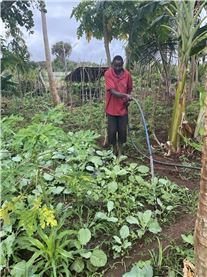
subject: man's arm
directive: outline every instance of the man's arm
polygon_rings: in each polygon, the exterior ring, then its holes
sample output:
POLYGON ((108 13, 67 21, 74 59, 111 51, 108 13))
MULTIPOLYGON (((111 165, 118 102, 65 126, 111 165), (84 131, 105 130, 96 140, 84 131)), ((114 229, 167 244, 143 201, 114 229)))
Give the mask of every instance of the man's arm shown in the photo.
POLYGON ((116 97, 119 98, 126 98, 127 100, 131 100, 131 95, 124 93, 120 93, 113 89, 110 89, 111 94, 116 97))

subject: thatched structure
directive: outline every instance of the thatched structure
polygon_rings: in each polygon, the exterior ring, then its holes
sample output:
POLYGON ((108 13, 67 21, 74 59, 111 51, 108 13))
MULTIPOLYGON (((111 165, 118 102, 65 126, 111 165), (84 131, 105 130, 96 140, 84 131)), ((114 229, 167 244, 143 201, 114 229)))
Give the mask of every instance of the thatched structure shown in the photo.
POLYGON ((73 95, 79 95, 81 102, 83 103, 86 101, 96 100, 100 101, 102 97, 102 94, 100 84, 100 79, 104 74, 108 67, 96 66, 98 67, 92 66, 80 66, 73 71, 68 74, 65 78, 66 82, 68 82, 71 86, 76 83, 80 84, 79 85, 77 90, 77 88, 73 91, 71 91, 75 94, 73 95), (78 90, 78 94, 77 93, 78 90))
POLYGON ((66 76, 65 80, 70 82, 74 82, 81 83, 81 82, 86 83, 90 82, 94 83, 100 79, 104 74, 107 69, 107 67, 103 67, 99 66, 99 67, 86 66, 82 67, 80 66, 66 76))

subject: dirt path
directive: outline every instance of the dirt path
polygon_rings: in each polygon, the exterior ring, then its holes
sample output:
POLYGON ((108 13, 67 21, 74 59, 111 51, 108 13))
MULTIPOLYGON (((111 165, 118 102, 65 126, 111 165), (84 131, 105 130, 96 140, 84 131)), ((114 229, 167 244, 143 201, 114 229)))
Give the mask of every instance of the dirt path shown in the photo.
MULTIPOLYGON (((154 163, 154 167, 155 175, 161 177, 167 178, 178 185, 187 187, 189 190, 199 189, 200 170, 191 169, 186 171, 186 169, 184 168, 159 164, 155 162, 154 163)), ((176 163, 180 164, 180 161, 175 159, 166 159, 160 156, 154 156, 155 159, 160 161, 176 163)), ((132 154, 129 158, 130 163, 131 162, 137 162, 138 159, 134 156, 132 154)), ((143 163, 148 166, 149 166, 149 160, 145 159, 143 163)))
MULTIPOLYGON (((129 256, 123 258, 122 262, 120 262, 120 260, 115 261, 109 265, 110 268, 105 272, 104 277, 121 277, 125 272, 130 270, 132 266, 132 264, 140 260, 144 260, 149 258, 149 250, 158 250, 158 245, 156 240, 146 245, 145 243, 145 245, 140 242, 135 243, 129 254, 129 256)), ((168 245, 173 241, 177 243, 181 242, 181 234, 193 231, 195 223, 195 217, 189 214, 184 214, 179 217, 179 218, 176 223, 170 226, 163 229, 161 237, 161 242, 163 247, 167 246, 168 245)))
POLYGON ((157 165, 155 165, 155 169, 156 175, 158 175, 161 177, 166 177, 173 182, 180 186, 184 186, 191 190, 199 189, 199 180, 197 179, 188 179, 188 175, 187 173, 183 173, 182 169, 178 169, 171 167, 170 168, 168 167, 157 165))

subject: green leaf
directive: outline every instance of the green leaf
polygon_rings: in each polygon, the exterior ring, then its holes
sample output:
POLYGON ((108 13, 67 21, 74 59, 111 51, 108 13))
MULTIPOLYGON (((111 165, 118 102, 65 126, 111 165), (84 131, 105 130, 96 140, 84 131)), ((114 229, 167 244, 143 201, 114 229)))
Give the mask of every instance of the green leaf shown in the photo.
POLYGON ((171 211, 174 207, 170 205, 166 207, 166 210, 171 211))
POLYGON ((143 219, 146 224, 148 223, 152 215, 152 211, 150 210, 146 210, 143 214, 143 219))
POLYGON ((82 272, 84 268, 84 263, 82 259, 81 258, 77 258, 73 263, 71 266, 71 269, 77 272, 78 273, 82 272))
POLYGON ((97 212, 95 215, 95 219, 107 219, 107 215, 105 213, 101 212, 97 212))
POLYGON ((93 266, 98 267, 102 267, 106 265, 107 261, 107 257, 105 253, 101 250, 97 249, 94 249, 90 258, 90 261, 93 266))
POLYGON ((15 235, 13 232, 12 234, 8 236, 5 240, 2 241, 2 248, 5 248, 6 252, 6 254, 8 257, 9 258, 13 252, 13 246, 15 239, 15 235))
POLYGON ((136 218, 132 216, 128 216, 126 219, 127 222, 131 224, 137 224, 138 226, 139 223, 137 219, 138 218, 136 218))
POLYGON ((104 156, 104 153, 102 151, 98 150, 97 149, 96 154, 100 156, 104 156))
POLYGON ((129 229, 127 225, 123 225, 120 230, 119 232, 122 239, 124 239, 128 237, 129 235, 129 229))
POLYGON ((2 149, 1 151, 0 149, 0 160, 2 160, 6 158, 10 157, 10 152, 7 150, 6 149, 2 149))
MULTIPOLYGON (((7 232, 3 230, 0 230, 0 238, 5 237, 7 234, 7 232)), ((1 241, 2 243, 2 240, 1 241)))
POLYGON ((121 239, 117 236, 113 236, 113 237, 118 244, 122 244, 121 239))
POLYGON ((39 249, 42 250, 44 249, 44 245, 37 239, 35 239, 31 237, 26 237, 26 239, 28 239, 31 243, 32 244, 39 249))
POLYGON ((138 216, 141 226, 145 228, 149 222, 151 218, 152 214, 152 211, 150 210, 146 210, 144 213, 140 212, 138 212, 138 216))
POLYGON ((130 163, 130 169, 134 170, 137 166, 137 163, 130 163))
POLYGON ((16 155, 18 156, 12 157, 12 160, 16 162, 20 162, 22 159, 20 155, 16 155))
POLYGON ((157 197, 157 202, 160 207, 163 207, 162 201, 158 198, 157 197))
POLYGON ((167 185, 169 182, 170 181, 162 178, 160 179, 159 180, 159 184, 163 185, 167 185))
POLYGON ((144 165, 140 165, 142 166, 138 166, 138 171, 143 174, 145 174, 149 172, 149 167, 148 167, 144 165))
POLYGON ((114 193, 118 188, 117 182, 113 181, 109 183, 108 183, 107 187, 108 189, 109 194, 110 193, 114 193))
POLYGON ((118 171, 117 170, 117 175, 120 176, 126 175, 128 173, 126 169, 122 169, 118 171))
POLYGON ((64 189, 64 187, 60 186, 56 187, 55 187, 50 191, 54 194, 60 194, 64 189))
POLYGON ((20 182, 20 186, 21 188, 28 185, 30 181, 29 179, 23 178, 22 178, 20 182))
POLYGON ((186 235, 182 234, 181 236, 184 242, 185 242, 189 244, 194 245, 194 240, 193 235, 189 234, 190 235, 186 235))
POLYGON ((114 206, 114 202, 112 201, 108 201, 107 204, 107 208, 109 213, 113 210, 114 206))
POLYGON ((52 181, 54 178, 55 177, 47 173, 45 173, 44 172, 43 177, 46 181, 52 181))
POLYGON ((55 153, 52 157, 52 159, 58 159, 63 160, 67 157, 61 153, 57 153, 59 152, 55 153))
POLYGON ((114 222, 114 223, 118 222, 118 218, 114 217, 107 217, 107 221, 110 222, 114 222))
POLYGON ((146 265, 142 268, 141 269, 138 265, 134 265, 131 270, 130 272, 124 274, 123 277, 153 277, 153 270, 152 266, 148 265, 146 265))
POLYGON ((91 257, 92 253, 91 251, 87 252, 84 252, 80 253, 81 256, 87 259, 91 257))
POLYGON ((132 245, 131 242, 127 241, 129 240, 124 240, 123 247, 125 249, 126 249, 132 245))
POLYGON ((140 176, 138 175, 139 176, 135 176, 135 180, 139 183, 137 184, 141 184, 141 185, 145 183, 144 179, 140 176))
POLYGON ((55 172, 55 176, 59 177, 62 176, 67 175, 67 173, 71 170, 71 166, 68 164, 62 164, 58 167, 56 167, 55 172))
POLYGON ((24 277, 26 274, 27 265, 26 267, 26 261, 20 261, 22 262, 18 262, 18 263, 13 265, 13 269, 11 271, 11 276, 18 277, 16 276, 20 277, 24 277))
POLYGON ((116 251, 114 252, 120 253, 122 249, 122 246, 118 245, 117 246, 116 244, 112 246, 112 249, 116 251))
POLYGON ((62 238, 76 234, 77 234, 77 231, 75 230, 64 230, 66 231, 62 231, 57 235, 57 239, 61 240, 62 238))
POLYGON ((161 228, 158 222, 156 221, 158 220, 154 220, 149 224, 149 228, 148 226, 150 232, 154 233, 155 234, 159 233, 159 231, 160 233, 162 229, 161 228))
POLYGON ((99 156, 94 156, 88 160, 93 163, 95 166, 96 167, 100 166, 104 163, 103 162, 99 156))
POLYGON ((59 247, 59 253, 64 257, 71 259, 73 259, 73 251, 70 251, 70 252, 63 249, 60 249, 59 247))
POLYGON ((81 228, 78 233, 78 240, 80 241, 81 245, 85 245, 90 241, 91 237, 91 233, 89 229, 87 228, 81 228))
POLYGON ((86 166, 86 170, 91 171, 89 172, 93 172, 94 171, 94 167, 90 166, 86 166))
POLYGON ((97 271, 97 267, 93 266, 90 261, 91 260, 87 260, 87 261, 86 265, 88 270, 90 271, 88 272, 96 272, 97 271))
POLYGON ((140 238, 145 234, 145 230, 143 230, 141 229, 137 231, 138 237, 140 238))

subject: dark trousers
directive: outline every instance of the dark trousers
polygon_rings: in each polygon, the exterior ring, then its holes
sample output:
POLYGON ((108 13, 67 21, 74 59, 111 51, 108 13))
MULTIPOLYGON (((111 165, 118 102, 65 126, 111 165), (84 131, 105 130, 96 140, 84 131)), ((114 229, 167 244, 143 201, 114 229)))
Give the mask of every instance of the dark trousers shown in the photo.
POLYGON ((118 135, 118 143, 121 144, 125 143, 127 138, 127 129, 128 119, 128 115, 120 116, 115 116, 107 115, 108 119, 108 143, 114 145, 117 143, 117 133, 118 135))

